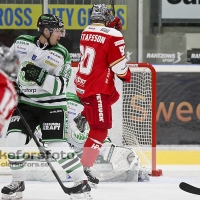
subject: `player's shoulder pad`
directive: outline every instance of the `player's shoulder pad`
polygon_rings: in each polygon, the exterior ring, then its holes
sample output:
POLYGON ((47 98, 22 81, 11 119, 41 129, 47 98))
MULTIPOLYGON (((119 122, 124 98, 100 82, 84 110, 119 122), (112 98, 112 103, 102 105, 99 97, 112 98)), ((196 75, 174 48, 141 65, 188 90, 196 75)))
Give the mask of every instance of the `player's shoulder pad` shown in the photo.
POLYGON ((99 31, 108 35, 116 37, 123 37, 122 33, 114 28, 104 27, 103 27, 99 29, 99 31))
POLYGON ((67 91, 66 96, 67 101, 73 101, 79 103, 81 103, 80 100, 76 94, 69 92, 68 93, 67 91))
POLYGON ((17 37, 14 42, 16 43, 18 40, 24 40, 22 41, 26 42, 34 43, 34 40, 36 36, 25 35, 21 35, 17 37))
POLYGON ((101 33, 107 35, 109 35, 115 37, 123 37, 122 33, 119 31, 113 28, 102 26, 94 26, 90 25, 86 27, 83 32, 92 32, 96 34, 101 33))
MULTIPOLYGON (((122 33, 114 28, 105 27, 107 31, 108 30, 109 30, 108 34, 115 37, 123 37, 122 33)), ((102 31, 104 30, 99 30, 102 31)))
POLYGON ((69 53, 67 49, 62 45, 58 43, 57 45, 51 47, 50 50, 53 51, 54 51, 61 54, 64 58, 65 60, 69 55, 69 53))

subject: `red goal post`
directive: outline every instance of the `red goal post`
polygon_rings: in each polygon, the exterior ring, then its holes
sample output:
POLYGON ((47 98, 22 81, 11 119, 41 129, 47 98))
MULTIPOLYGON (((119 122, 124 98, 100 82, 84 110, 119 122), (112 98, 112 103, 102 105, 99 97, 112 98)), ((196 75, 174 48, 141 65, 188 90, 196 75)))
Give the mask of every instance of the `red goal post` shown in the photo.
MULTIPOLYGON (((144 108, 145 109, 147 110, 148 105, 149 101, 146 101, 147 98, 151 98, 151 102, 150 100, 151 105, 149 111, 151 112, 146 112, 145 115, 150 115, 150 120, 144 125, 148 126, 150 133, 147 132, 149 131, 142 131, 143 134, 147 134, 143 137, 148 137, 147 133, 151 137, 151 141, 146 143, 142 141, 138 141, 139 145, 141 145, 142 151, 145 151, 145 145, 150 146, 151 150, 151 155, 146 154, 145 156, 150 160, 151 164, 151 172, 152 176, 158 176, 162 175, 162 170, 156 168, 156 145, 157 141, 156 132, 156 84, 156 72, 154 68, 151 64, 147 63, 137 63, 129 62, 128 64, 130 69, 132 73, 132 81, 135 77, 137 79, 136 82, 137 82, 139 86, 136 86, 137 90, 135 94, 133 95, 138 96, 137 91, 139 94, 140 92, 139 97, 143 102, 148 102, 146 103, 142 103, 143 108, 135 106, 137 111, 138 107, 142 112, 144 108), (138 73, 141 75, 139 79, 138 73)), ((133 118, 136 120, 139 118, 133 118)), ((132 125, 136 125, 138 123, 136 123, 132 125)), ((141 118, 143 119, 141 115, 140 120, 141 118)))

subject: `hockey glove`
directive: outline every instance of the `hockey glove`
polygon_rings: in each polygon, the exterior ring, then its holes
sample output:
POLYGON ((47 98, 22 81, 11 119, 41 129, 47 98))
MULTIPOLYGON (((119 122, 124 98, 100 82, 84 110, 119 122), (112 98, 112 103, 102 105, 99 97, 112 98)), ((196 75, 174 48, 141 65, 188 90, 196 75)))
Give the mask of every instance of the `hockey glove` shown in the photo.
POLYGON ((21 70, 25 72, 25 79, 29 81, 33 81, 35 82, 40 86, 42 85, 46 77, 46 76, 48 73, 46 70, 39 67, 35 65, 31 64, 27 64, 26 67, 22 68, 23 69, 21 70))
POLYGON ((123 30, 122 29, 122 25, 121 21, 119 17, 115 17, 113 20, 108 23, 107 27, 114 28, 119 31, 123 30))

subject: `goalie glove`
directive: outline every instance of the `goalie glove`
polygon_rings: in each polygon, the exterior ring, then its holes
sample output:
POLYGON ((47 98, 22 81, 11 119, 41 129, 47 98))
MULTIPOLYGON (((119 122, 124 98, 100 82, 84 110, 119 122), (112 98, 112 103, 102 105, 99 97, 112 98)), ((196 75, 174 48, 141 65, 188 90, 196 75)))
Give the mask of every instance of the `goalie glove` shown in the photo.
POLYGON ((86 125, 87 121, 85 117, 80 113, 74 118, 74 122, 75 122, 78 129, 82 134, 85 130, 86 125))
POLYGON ((107 27, 114 28, 119 31, 123 30, 122 29, 122 24, 120 18, 116 16, 117 17, 113 17, 115 18, 107 24, 107 27))
POLYGON ((29 81, 33 81, 37 83, 40 87, 42 85, 45 79, 47 74, 49 73, 44 69, 32 64, 27 64, 23 69, 22 67, 22 71, 26 72, 25 73, 25 79, 29 81))

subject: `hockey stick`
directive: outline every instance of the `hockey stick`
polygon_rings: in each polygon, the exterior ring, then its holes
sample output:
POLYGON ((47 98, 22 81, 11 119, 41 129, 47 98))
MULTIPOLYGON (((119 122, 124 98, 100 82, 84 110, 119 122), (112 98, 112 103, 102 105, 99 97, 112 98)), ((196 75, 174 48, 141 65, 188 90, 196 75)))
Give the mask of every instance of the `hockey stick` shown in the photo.
POLYGON ((180 189, 186 192, 193 194, 200 195, 200 188, 196 187, 184 182, 181 182, 179 185, 180 189))
POLYGON ((44 155, 48 155, 43 157, 45 158, 45 159, 47 163, 54 175, 64 192, 69 195, 73 193, 79 192, 78 191, 82 188, 81 184, 71 188, 65 187, 60 178, 56 172, 52 164, 51 163, 50 159, 49 161, 49 156, 50 152, 45 150, 40 144, 36 138, 36 137, 30 128, 30 127, 26 121, 18 107, 17 106, 16 110, 20 116, 21 119, 29 134, 33 139, 37 146, 41 154, 42 153, 44 155))
POLYGON ((111 7, 112 9, 112 13, 115 18, 115 11, 114 4, 114 0, 110 0, 111 7))

